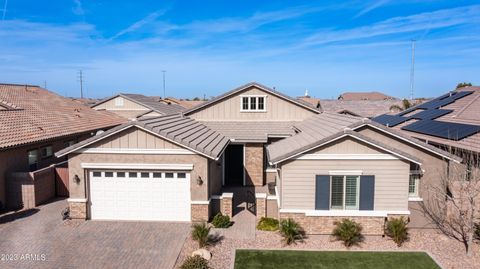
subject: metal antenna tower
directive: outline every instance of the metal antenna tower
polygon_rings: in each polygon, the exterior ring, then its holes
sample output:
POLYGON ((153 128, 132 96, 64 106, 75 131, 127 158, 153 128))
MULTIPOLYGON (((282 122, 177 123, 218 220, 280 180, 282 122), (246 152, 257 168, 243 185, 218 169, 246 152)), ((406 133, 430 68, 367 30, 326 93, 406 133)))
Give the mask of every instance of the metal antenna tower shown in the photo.
POLYGON ((410 81, 410 100, 413 100, 414 92, 414 84, 415 60, 415 42, 417 41, 412 39, 412 53, 411 64, 410 81))
POLYGON ((83 78, 84 80, 83 72, 84 71, 80 70, 78 72, 78 77, 80 84, 80 97, 83 98, 83 78))

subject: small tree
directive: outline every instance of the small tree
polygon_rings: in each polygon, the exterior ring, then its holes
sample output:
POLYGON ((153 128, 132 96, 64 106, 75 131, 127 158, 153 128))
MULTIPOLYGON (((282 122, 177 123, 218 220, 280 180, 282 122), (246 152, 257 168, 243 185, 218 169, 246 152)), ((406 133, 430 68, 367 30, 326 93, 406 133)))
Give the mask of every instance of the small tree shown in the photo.
POLYGON ((480 212, 479 208, 480 200, 480 154, 469 152, 462 150, 456 150, 450 149, 450 152, 462 158, 462 163, 457 163, 451 162, 448 168, 439 172, 439 183, 427 185, 425 187, 423 208, 432 221, 444 234, 457 240, 463 243, 467 254, 470 254, 470 250, 475 234, 475 224, 479 221, 480 212))
POLYGON ((462 83, 458 83, 456 87, 456 89, 462 88, 465 87, 472 86, 472 83, 460 82, 462 83))
POLYGON ((391 110, 403 111, 408 109, 414 105, 409 100, 405 99, 403 99, 401 105, 396 104, 391 106, 390 109, 391 110))

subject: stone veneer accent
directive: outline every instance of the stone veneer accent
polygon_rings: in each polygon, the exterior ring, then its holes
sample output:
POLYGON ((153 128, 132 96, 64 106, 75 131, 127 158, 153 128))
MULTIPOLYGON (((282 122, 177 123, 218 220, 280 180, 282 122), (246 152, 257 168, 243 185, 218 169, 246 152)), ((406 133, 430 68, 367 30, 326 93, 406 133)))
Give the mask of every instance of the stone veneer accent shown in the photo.
POLYGON ((87 219, 87 204, 86 202, 72 201, 68 201, 69 208, 70 212, 70 218, 75 219, 87 219))
POLYGON ((210 205, 208 204, 191 204, 191 221, 194 222, 199 222, 208 221, 209 219, 209 211, 210 205))
POLYGON ((266 201, 267 195, 266 193, 257 193, 255 194, 256 200, 256 219, 258 220, 263 217, 266 217, 267 205, 266 201))
POLYGON ((233 193, 223 193, 221 198, 220 205, 220 210, 223 216, 224 215, 229 216, 231 219, 233 216, 233 193))
POLYGON ((264 178, 263 180, 264 170, 263 166, 264 162, 263 149, 263 144, 255 143, 246 143, 245 146, 245 163, 246 181, 246 185, 263 186, 264 184, 264 178))
POLYGON ((319 216, 306 216, 302 213, 280 213, 280 219, 292 218, 293 219, 300 224, 307 234, 331 234, 335 226, 333 222, 340 221, 345 218, 351 219, 361 224, 363 228, 362 234, 367 235, 383 235, 385 226, 385 217, 341 217, 319 216))

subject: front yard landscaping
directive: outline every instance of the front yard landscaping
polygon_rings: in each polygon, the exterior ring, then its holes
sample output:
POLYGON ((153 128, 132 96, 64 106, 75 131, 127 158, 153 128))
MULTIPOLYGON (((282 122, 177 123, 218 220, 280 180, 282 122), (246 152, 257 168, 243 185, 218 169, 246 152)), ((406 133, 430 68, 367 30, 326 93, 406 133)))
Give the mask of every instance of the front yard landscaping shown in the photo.
POLYGON ((333 268, 359 269, 370 268, 368 269, 383 268, 399 269, 408 268, 441 269, 426 252, 388 252, 342 251, 307 251, 285 250, 237 250, 235 260, 235 269, 252 269, 259 268, 264 269, 273 268, 277 269, 316 268, 328 269, 333 268))

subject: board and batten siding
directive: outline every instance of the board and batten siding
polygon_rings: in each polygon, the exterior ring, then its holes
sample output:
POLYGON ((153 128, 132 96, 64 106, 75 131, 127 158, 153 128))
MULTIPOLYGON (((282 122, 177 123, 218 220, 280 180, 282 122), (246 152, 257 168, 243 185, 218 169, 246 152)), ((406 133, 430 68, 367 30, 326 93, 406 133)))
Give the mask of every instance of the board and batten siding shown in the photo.
POLYGON ((150 110, 150 109, 131 101, 123 97, 119 96, 117 97, 112 99, 104 102, 93 107, 94 109, 99 110, 103 109, 108 110, 132 110, 145 111, 150 110), (119 100, 119 98, 123 99, 123 106, 116 106, 115 103, 118 98, 119 100))
POLYGON ((130 128, 102 140, 89 147, 90 148, 96 147, 99 148, 117 148, 140 149, 182 149, 184 148, 179 146, 161 138, 151 134, 141 129, 135 128, 130 128))
POLYGON ((222 100, 199 110, 188 114, 188 116, 196 120, 209 121, 249 121, 253 120, 266 121, 301 121, 315 114, 316 113, 291 102, 285 100, 276 96, 254 87, 252 87, 244 91, 237 93, 222 100), (266 112, 241 112, 241 96, 245 95, 251 95, 266 96, 266 112))
POLYGON ((408 162, 396 159, 397 160, 293 160, 283 165, 281 178, 282 184, 282 192, 281 207, 284 209, 294 209, 315 210, 315 181, 316 175, 329 175, 329 171, 348 170, 361 170, 363 175, 375 175, 375 183, 374 210, 386 210, 399 211, 408 210, 408 186, 410 166, 408 162))

